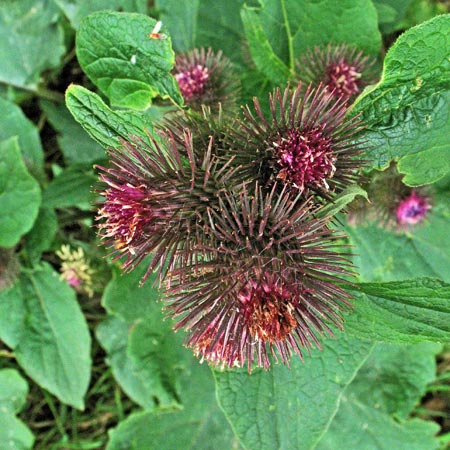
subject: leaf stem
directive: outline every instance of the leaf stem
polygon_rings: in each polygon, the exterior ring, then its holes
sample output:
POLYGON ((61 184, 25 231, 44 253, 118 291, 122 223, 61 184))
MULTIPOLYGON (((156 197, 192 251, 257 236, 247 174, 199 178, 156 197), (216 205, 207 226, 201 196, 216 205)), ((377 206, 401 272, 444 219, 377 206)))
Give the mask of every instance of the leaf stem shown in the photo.
POLYGON ((56 426, 61 436, 62 437, 66 437, 66 432, 63 424, 61 421, 59 416, 54 402, 50 394, 44 389, 42 389, 45 398, 55 420, 56 426))
POLYGON ((289 69, 291 73, 294 71, 294 56, 293 41, 286 8, 285 0, 280 0, 281 7, 282 9, 283 17, 285 24, 288 44, 289 64, 289 69))

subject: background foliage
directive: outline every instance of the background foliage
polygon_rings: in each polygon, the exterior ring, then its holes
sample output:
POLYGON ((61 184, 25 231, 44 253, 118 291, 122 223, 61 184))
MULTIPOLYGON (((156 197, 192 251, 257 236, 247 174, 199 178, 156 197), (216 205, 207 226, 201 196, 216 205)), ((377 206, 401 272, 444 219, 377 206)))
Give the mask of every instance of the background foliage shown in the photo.
POLYGON ((436 449, 449 443, 449 375, 450 307, 448 225, 449 216, 450 46, 448 3, 428 0, 314 0, 222 0, 150 1, 143 0, 4 0, 0 5, 0 211, 0 441, 1 449, 224 449, 436 449), (414 232, 399 234, 372 226, 346 227, 360 273, 354 311, 346 317, 346 331, 323 343, 323 350, 292 360, 291 368, 275 365, 271 371, 212 370, 182 347, 183 336, 172 331, 170 321, 165 321, 151 280, 139 288, 144 265, 122 276, 118 264, 107 259, 95 236, 95 164, 107 165, 105 149, 131 134, 148 141, 153 122, 183 100, 171 72, 175 53, 203 46, 223 51, 232 61, 241 79, 243 103, 291 80, 296 60, 311 46, 330 42, 351 44, 376 57, 381 81, 363 92, 354 105, 369 126, 367 158, 375 169, 383 169, 395 160, 408 186, 432 185, 434 204, 428 221, 414 232), (59 275, 61 261, 55 253, 64 243, 82 249, 95 273, 92 295, 72 289, 59 275), (160 41, 146 38, 159 18, 169 39, 160 41))

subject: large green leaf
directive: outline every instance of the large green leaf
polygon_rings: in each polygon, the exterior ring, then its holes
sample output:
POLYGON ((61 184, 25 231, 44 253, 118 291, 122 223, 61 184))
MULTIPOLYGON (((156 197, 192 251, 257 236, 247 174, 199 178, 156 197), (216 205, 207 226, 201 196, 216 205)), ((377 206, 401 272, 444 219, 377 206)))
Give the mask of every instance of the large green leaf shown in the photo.
POLYGON ((58 10, 52 0, 3 0, 0 4, 0 58, 2 62, 0 66, 0 82, 12 85, 16 87, 23 87, 35 90, 40 79, 41 73, 45 70, 57 67, 64 52, 62 27, 58 23, 58 10))
POLYGON ((41 178, 43 162, 43 151, 37 127, 29 120, 26 117, 20 108, 15 104, 0 98, 0 109, 2 113, 0 117, 0 140, 6 140, 17 135, 19 144, 25 163, 30 171, 40 179, 41 178))
POLYGON ((189 450, 239 450, 239 447, 227 422, 216 401, 212 376, 207 364, 201 365, 192 355, 190 351, 184 349, 184 356, 179 362, 184 365, 180 381, 180 390, 183 409, 169 413, 160 414, 148 412, 132 414, 115 429, 110 432, 110 441, 106 450, 140 450, 147 449, 170 450, 178 449, 189 450))
POLYGON ((372 3, 368 0, 345 0, 337 2, 330 0, 312 1, 304 0, 278 0, 269 2, 260 0, 260 8, 244 7, 242 11, 242 18, 252 57, 258 68, 275 83, 285 82, 287 75, 295 69, 295 60, 309 48, 331 42, 335 44, 344 43, 353 45, 370 54, 376 54, 381 46, 381 38, 378 28, 376 11, 372 3))
POLYGON ((145 14, 147 7, 147 0, 55 0, 55 1, 65 13, 74 28, 76 29, 83 18, 94 12, 102 10, 113 10, 131 12, 135 12, 145 14))
POLYGON ((58 208, 75 206, 83 210, 88 210, 92 209, 92 205, 95 198, 93 187, 97 181, 97 177, 91 165, 73 165, 62 171, 51 183, 43 193, 43 202, 47 207, 58 208))
POLYGON ((22 235, 30 230, 38 214, 41 198, 40 189, 38 183, 29 173, 22 159, 17 137, 13 137, 5 141, 0 141, 0 209, 2 213, 2 218, 0 222, 0 247, 10 247, 18 243, 22 235))
POLYGON ((15 417, 15 413, 19 412, 25 404, 28 388, 27 382, 23 379, 17 371, 13 369, 4 369, 0 371, 0 436, 1 448, 5 450, 23 450, 32 449, 34 438, 30 430, 19 420, 15 417))
POLYGON ((359 292, 355 292, 354 309, 347 317, 345 329, 349 333, 366 339, 390 342, 411 343, 426 340, 445 342, 450 341, 450 284, 446 283, 441 280, 428 278, 419 278, 410 280, 374 283, 363 283, 358 285, 359 292))
POLYGON ((100 343, 107 353, 106 362, 111 367, 114 378, 126 394, 135 402, 147 410, 155 409, 157 399, 152 392, 147 390, 142 380, 133 370, 132 363, 126 351, 127 349, 130 325, 117 317, 109 316, 97 326, 96 335, 100 343))
POLYGON ((152 129, 151 124, 146 121, 144 115, 125 111, 114 111, 109 108, 98 95, 81 86, 71 85, 66 92, 66 103, 69 110, 75 119, 94 140, 104 147, 116 147, 120 144, 120 140, 129 140, 131 136, 137 136, 145 142, 150 144, 151 140, 147 131, 151 133, 152 129))
POLYGON ((91 360, 90 355, 90 336, 85 319, 76 300, 74 292, 49 265, 42 265, 34 271, 22 274, 19 284, 2 294, 0 300, 4 307, 15 310, 13 317, 14 323, 9 324, 5 341, 12 346, 18 362, 28 375, 40 385, 55 395, 62 401, 77 408, 83 408, 83 397, 87 389, 90 377, 91 360))
POLYGON ((373 166, 379 168, 386 167, 392 159, 399 160, 399 170, 407 175, 405 181, 411 185, 420 185, 433 182, 441 178, 450 171, 450 161, 447 156, 450 150, 448 139, 450 131, 450 37, 448 30, 450 23, 450 15, 441 15, 402 34, 386 55, 382 80, 375 88, 361 97, 355 106, 355 112, 362 112, 362 117, 368 126, 367 138, 370 148, 366 153, 373 166))
POLYGON ((246 448, 263 450, 311 449, 326 431, 337 410, 341 395, 371 351, 373 344, 352 339, 340 333, 339 338, 327 340, 322 351, 312 350, 310 356, 306 355, 304 363, 297 357, 292 358, 290 369, 282 365, 274 365, 269 372, 258 370, 250 375, 245 371, 235 371, 215 372, 216 382, 219 401, 235 432, 246 448))
POLYGON ((93 163, 105 158, 106 156, 103 148, 86 134, 82 127, 76 122, 64 104, 56 104, 46 101, 42 101, 41 106, 53 128, 59 133, 58 142, 65 159, 68 164, 73 163, 93 163))
POLYGON ((104 11, 92 14, 84 19, 81 23, 77 33, 76 46, 78 59, 82 68, 91 79, 109 99, 112 106, 126 107, 139 110, 144 110, 150 106, 153 98, 158 95, 164 98, 171 98, 175 103, 182 104, 183 100, 178 88, 178 83, 170 73, 174 64, 174 54, 171 48, 170 38, 164 39, 152 39, 148 37, 157 22, 153 19, 142 14, 108 12, 104 11))
POLYGON ((219 2, 215 0, 188 0, 184 1, 172 0, 157 0, 156 4, 161 13, 161 19, 170 31, 175 51, 186 51, 196 47, 211 47, 216 51, 220 50, 235 63, 242 64, 243 60, 244 36, 240 13, 244 0, 228 0, 224 2, 219 2))
POLYGON ((147 269, 148 259, 144 259, 139 266, 130 273, 122 274, 118 271, 115 271, 113 278, 108 284, 105 289, 102 300, 102 304, 110 314, 116 315, 126 322, 131 323, 142 318, 155 313, 161 309, 161 305, 156 303, 160 296, 158 289, 152 285, 156 278, 153 274, 141 288, 140 283, 147 269))
POLYGON ((441 346, 430 342, 413 345, 377 344, 373 351, 343 395, 338 411, 327 432, 315 448, 319 450, 343 450, 360 448, 365 450, 398 449, 432 450, 436 448, 438 441, 433 437, 439 428, 434 422, 424 422, 416 419, 408 420, 412 410, 425 392, 427 384, 435 379, 435 355, 441 346))

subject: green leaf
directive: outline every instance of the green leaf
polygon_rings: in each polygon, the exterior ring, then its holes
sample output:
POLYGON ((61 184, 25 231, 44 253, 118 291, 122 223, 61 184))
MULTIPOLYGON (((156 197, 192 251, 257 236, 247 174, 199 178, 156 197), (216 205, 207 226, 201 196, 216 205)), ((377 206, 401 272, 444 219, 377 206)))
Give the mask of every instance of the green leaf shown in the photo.
POLYGON ((147 0, 55 0, 70 21, 73 27, 76 29, 83 18, 94 12, 102 10, 112 10, 130 12, 135 12, 145 14, 147 10, 147 0))
POLYGON ((24 327, 26 311, 24 301, 21 290, 20 282, 17 281, 14 285, 7 289, 0 291, 0 339, 7 345, 13 349, 20 341, 24 327))
POLYGON ((71 85, 66 92, 66 103, 69 110, 75 119, 94 140, 104 147, 116 147, 120 145, 120 139, 129 140, 131 136, 137 136, 145 142, 151 145, 151 140, 149 135, 152 131, 151 125, 145 121, 145 116, 134 112, 116 111, 111 110, 102 100, 98 95, 81 86, 71 85))
POLYGON ((148 108, 156 95, 171 99, 178 104, 182 104, 183 100, 178 88, 178 83, 170 73, 174 64, 174 54, 171 48, 170 38, 164 39, 152 39, 148 37, 157 22, 153 19, 140 14, 108 12, 103 11, 92 14, 84 19, 81 23, 77 33, 76 46, 78 59, 82 68, 91 79, 109 99, 112 106, 125 107, 140 110, 148 108))
POLYGON ((41 199, 40 190, 39 186, 35 179, 30 175, 22 159, 17 137, 13 137, 5 141, 0 141, 0 209, 2 212, 2 219, 0 222, 0 247, 11 247, 18 243, 22 235, 30 230, 37 216, 41 199))
POLYGON ((367 339, 379 341, 405 343, 413 343, 425 340, 445 342, 450 340, 450 285, 441 280, 428 278, 380 283, 363 283, 358 285, 359 292, 355 292, 354 309, 347 317, 345 329, 350 334, 367 339))
POLYGON ((228 0, 224 2, 219 2, 215 0, 187 0, 183 1, 173 0, 156 0, 156 6, 161 12, 161 19, 170 32, 174 48, 181 53, 196 47, 210 47, 217 51, 222 50, 225 56, 229 58, 235 63, 242 65, 244 61, 242 49, 245 45, 243 27, 240 16, 240 10, 245 0, 228 0))
POLYGON ((48 207, 53 208, 59 208, 75 206, 83 210, 91 210, 95 197, 93 190, 93 186, 97 181, 97 177, 92 167, 83 165, 72 165, 60 173, 48 186, 43 195, 44 204, 48 207))
POLYGON ((134 373, 132 363, 126 351, 127 349, 130 325, 118 318, 113 316, 108 316, 105 320, 100 323, 96 330, 96 336, 100 343, 107 353, 106 362, 111 368, 114 378, 126 394, 136 403, 148 410, 153 410, 157 406, 155 397, 152 396, 152 392, 148 392, 141 378, 134 373))
POLYGON ((102 300, 102 304, 109 313, 118 316, 124 321, 130 323, 152 314, 160 310, 161 306, 155 303, 160 299, 160 294, 157 288, 152 286, 156 279, 156 275, 151 275, 144 286, 140 287, 140 282, 148 267, 149 259, 147 258, 142 261, 132 272, 123 274, 118 271, 115 271, 112 279, 105 288, 102 300))
POLYGON ((58 132, 58 143, 64 155, 65 160, 68 164, 75 163, 92 163, 107 158, 102 147, 86 134, 82 127, 75 121, 65 105, 50 103, 52 102, 42 101, 41 106, 53 128, 58 132))
POLYGON ((275 54, 267 37, 264 29, 259 19, 257 9, 247 7, 245 4, 241 12, 241 16, 250 51, 254 62, 259 71, 263 73, 267 79, 277 85, 284 85, 291 76, 291 72, 288 66, 275 54))
POLYGON ((450 246, 448 238, 448 219, 450 215, 450 205, 448 192, 436 192, 433 201, 433 206, 424 224, 419 225, 408 233, 397 233, 379 228, 375 226, 359 227, 346 227, 346 232, 355 248, 354 264, 357 266, 362 280, 367 281, 381 280, 386 281, 426 276, 439 278, 450 282, 450 273, 448 269, 450 265, 450 246))
POLYGON ((4 450, 21 450, 32 449, 34 438, 30 430, 19 420, 15 416, 24 406, 28 392, 28 387, 27 383, 15 369, 2 369, 0 372, 0 441, 4 450))
POLYGON ((23 0, 19 1, 11 0, 3 0, 0 5, 0 59, 2 63, 0 67, 0 81, 17 87, 24 87, 36 90, 42 72, 59 66, 61 58, 65 51, 63 43, 63 32, 61 27, 58 23, 58 9, 52 0, 23 0))
POLYGON ((148 394, 158 399, 159 406, 165 408, 176 407, 180 404, 179 387, 179 377, 183 367, 181 360, 184 351, 180 335, 175 335, 170 322, 164 321, 159 305, 153 314, 142 318, 130 331, 127 353, 132 363, 133 372, 139 377, 148 394))
POLYGON ((450 80, 448 76, 450 69, 450 37, 448 33, 450 22, 450 15, 442 15, 409 30, 401 35, 389 51, 385 59, 382 81, 374 89, 361 96, 355 105, 355 112, 362 112, 362 118, 368 126, 366 137, 371 148, 366 152, 367 159, 372 160, 373 167, 380 168, 386 167, 392 159, 398 160, 403 173, 407 175, 407 183, 411 185, 419 185, 433 182, 441 178, 449 170, 448 158, 442 159, 442 154, 448 154, 450 149, 447 137, 450 132, 450 80), (406 162, 401 160, 407 156, 406 162), (421 166, 425 160, 425 168, 421 166))
POLYGON ((199 364, 189 351, 185 349, 185 356, 183 360, 183 370, 180 380, 180 389, 183 406, 182 410, 161 414, 148 412, 132 414, 115 429, 110 432, 110 441, 106 450, 119 450, 123 449, 132 450, 152 449, 165 450, 181 449, 186 450, 223 450, 240 449, 226 420, 216 401, 212 376, 208 366, 199 364))
POLYGON ((403 27, 402 23, 407 11, 413 0, 374 0, 374 6, 376 7, 381 31, 386 34, 402 29, 403 27))
POLYGON ((331 42, 335 44, 344 43, 353 45, 369 54, 377 54, 381 45, 381 36, 378 30, 377 13, 371 1, 367 0, 343 0, 338 2, 330 0, 321 0, 313 2, 306 0, 278 0, 269 2, 260 0, 261 9, 243 8, 243 21, 246 26, 246 33, 253 59, 257 65, 261 66, 263 58, 268 57, 267 63, 271 66, 264 69, 267 74, 281 75, 284 71, 279 62, 283 62, 288 69, 293 71, 295 67, 295 60, 309 48, 319 45, 323 45, 331 42), (277 57, 272 56, 272 51, 277 57))
POLYGON ((361 196, 368 200, 368 196, 367 192, 363 189, 356 185, 352 185, 347 187, 343 192, 333 199, 333 203, 330 202, 329 204, 320 209, 320 216, 327 216, 325 215, 333 216, 341 211, 358 196, 361 196))
POLYGON ((89 384, 91 363, 90 354, 90 336, 86 322, 77 302, 74 292, 49 265, 42 265, 33 272, 25 273, 21 276, 20 284, 15 286, 11 295, 2 295, 1 302, 5 307, 17 308, 14 304, 20 292, 23 322, 15 321, 8 333, 18 363, 35 382, 56 396, 63 402, 80 409, 83 409, 83 397, 89 384))
POLYGON ((439 426, 434 422, 426 422, 415 418, 401 425, 389 416, 367 406, 361 403, 356 399, 343 397, 339 411, 328 432, 314 449, 321 450, 344 450, 362 448, 366 450, 390 450, 394 449, 417 450, 437 450, 438 443, 434 436, 439 430, 439 426))
POLYGON ((298 357, 292 357, 290 369, 282 365, 276 365, 267 372, 260 370, 248 375, 247 371, 237 371, 215 372, 217 390, 219 401, 232 426, 245 448, 263 450, 313 448, 327 429, 331 420, 336 412, 342 393, 369 354, 373 344, 352 339, 340 333, 338 339, 325 341, 323 351, 312 350, 310 356, 306 355, 303 364, 298 357))
POLYGON ((17 105, 0 98, 0 109, 2 113, 0 117, 0 141, 8 139, 17 135, 20 148, 26 165, 31 172, 40 180, 42 176, 43 158, 43 151, 38 131, 35 125, 25 117, 22 111, 17 105))
POLYGON ((41 207, 37 218, 30 232, 26 236, 25 247, 28 257, 32 263, 38 262, 43 252, 50 249, 53 240, 58 230, 58 223, 55 211, 51 208, 45 207, 41 207))

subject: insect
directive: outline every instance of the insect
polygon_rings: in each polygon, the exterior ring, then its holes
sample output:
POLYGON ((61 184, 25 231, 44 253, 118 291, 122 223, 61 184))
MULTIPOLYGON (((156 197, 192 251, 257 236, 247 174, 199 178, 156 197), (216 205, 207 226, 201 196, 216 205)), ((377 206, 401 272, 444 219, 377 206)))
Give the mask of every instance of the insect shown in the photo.
POLYGON ((151 33, 149 34, 148 35, 149 38, 154 39, 160 40, 168 38, 167 37, 167 35, 159 32, 162 26, 162 22, 160 21, 158 21, 155 25, 151 33))

